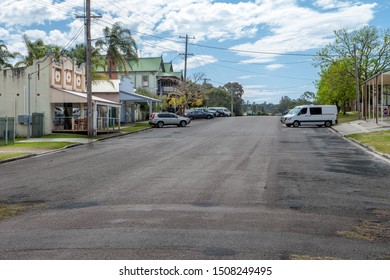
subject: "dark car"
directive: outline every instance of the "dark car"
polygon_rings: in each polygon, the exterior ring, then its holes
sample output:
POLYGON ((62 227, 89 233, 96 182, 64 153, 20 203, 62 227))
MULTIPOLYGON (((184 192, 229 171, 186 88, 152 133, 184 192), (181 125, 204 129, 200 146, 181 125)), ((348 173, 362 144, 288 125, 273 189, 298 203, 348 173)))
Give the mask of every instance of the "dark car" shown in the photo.
POLYGON ((191 119, 191 120, 196 119, 210 119, 214 118, 214 115, 211 113, 205 112, 201 110, 194 110, 186 113, 185 116, 191 119))
POLYGON ((212 109, 215 110, 218 117, 227 117, 228 116, 223 110, 217 109, 212 109))

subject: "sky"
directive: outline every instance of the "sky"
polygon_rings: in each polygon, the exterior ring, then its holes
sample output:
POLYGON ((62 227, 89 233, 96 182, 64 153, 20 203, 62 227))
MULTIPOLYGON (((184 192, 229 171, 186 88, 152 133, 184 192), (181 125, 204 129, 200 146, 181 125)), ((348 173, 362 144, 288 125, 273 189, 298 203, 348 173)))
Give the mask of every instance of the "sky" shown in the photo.
MULTIPOLYGON (((104 27, 112 27, 112 23, 119 22, 124 27, 130 29, 138 47, 141 57, 162 57, 166 63, 172 61, 175 71, 184 71, 185 36, 188 35, 187 79, 193 79, 203 73, 206 82, 218 87, 230 82, 236 82, 242 85, 244 90, 243 98, 245 102, 268 103, 278 104, 282 96, 288 96, 293 99, 299 98, 306 91, 316 92, 315 82, 318 78, 319 69, 313 66, 313 56, 322 48, 333 41, 334 30, 346 29, 352 31, 367 25, 374 25, 382 29, 389 28, 390 2, 386 0, 256 0, 250 1, 194 0, 91 0, 92 14, 103 16, 92 20, 92 40, 100 38, 104 27)), ((0 38, 11 52, 27 53, 22 38, 25 33, 31 40, 42 39, 47 44, 56 44, 68 49, 85 41, 83 26, 84 0, 0 0, 0 38)))

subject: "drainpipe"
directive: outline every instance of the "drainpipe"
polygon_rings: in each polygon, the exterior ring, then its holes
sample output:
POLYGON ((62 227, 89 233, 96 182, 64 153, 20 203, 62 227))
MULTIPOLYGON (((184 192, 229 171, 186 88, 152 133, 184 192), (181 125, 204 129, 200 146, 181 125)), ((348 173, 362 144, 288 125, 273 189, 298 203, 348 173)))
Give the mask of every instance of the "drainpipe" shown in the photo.
POLYGON ((31 124, 30 121, 30 93, 31 77, 32 79, 31 75, 33 74, 28 74, 28 111, 27 113, 28 117, 27 132, 27 139, 31 138, 30 137, 31 124))
POLYGON ((17 115, 15 114, 17 114, 16 109, 16 99, 13 100, 14 106, 14 123, 13 142, 15 142, 16 134, 16 119, 17 115))

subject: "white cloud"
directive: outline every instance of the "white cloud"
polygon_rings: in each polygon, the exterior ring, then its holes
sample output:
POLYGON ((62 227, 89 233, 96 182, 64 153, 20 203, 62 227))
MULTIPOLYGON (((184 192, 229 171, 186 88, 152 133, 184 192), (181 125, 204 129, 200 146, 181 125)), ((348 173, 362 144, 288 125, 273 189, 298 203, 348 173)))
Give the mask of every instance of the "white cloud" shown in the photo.
MULTIPOLYGON (((306 52, 324 46, 333 37, 333 31, 342 28, 355 29, 367 24, 373 19, 376 4, 366 4, 352 0, 320 0, 314 1, 288 0, 244 0, 239 2, 216 0, 120 0, 112 1, 94 0, 92 4, 93 14, 102 14, 103 18, 92 21, 92 38, 96 39, 102 36, 102 29, 106 26, 110 27, 114 22, 122 22, 124 26, 131 29, 143 56, 159 56, 169 53, 171 57, 180 52, 184 52, 184 40, 178 38, 187 34, 195 37, 191 42, 253 52, 227 52, 228 55, 234 53, 240 57, 242 63, 274 63, 265 67, 269 70, 281 69, 282 65, 276 61, 280 54, 306 52), (212 44, 206 41, 212 39, 212 44)), ((84 0, 42 0, 38 1, 24 0, 1 0, 0 19, 0 36, 6 43, 10 51, 25 52, 21 37, 24 32, 33 40, 40 38, 46 42, 66 46, 83 25, 83 19, 75 19, 76 14, 82 15, 84 0)), ((197 55, 188 58, 188 69, 201 68, 205 69, 218 61, 214 56, 208 54, 206 49, 202 48, 197 55)), ((74 43, 84 43, 84 33, 83 31, 74 43)), ((182 61, 174 66, 175 70, 185 69, 182 61)), ((225 78, 225 74, 214 73, 220 81, 225 78)), ((242 80, 251 78, 242 76, 242 80)))
MULTIPOLYGON (((193 69, 197 68, 210 64, 217 62, 217 59, 214 57, 210 55, 197 55, 195 56, 189 56, 187 59, 187 69, 193 69)), ((182 62, 174 64, 174 66, 173 66, 176 71, 181 71, 179 70, 184 69, 184 59, 182 62)))
MULTIPOLYGON (((263 37, 252 43, 241 44, 231 47, 235 49, 250 51, 259 53, 243 53, 237 52, 238 55, 249 57, 249 59, 243 60, 244 63, 263 62, 268 59, 275 59, 277 53, 284 53, 301 52, 321 47, 328 43, 334 31, 342 28, 355 29, 366 24, 373 18, 374 8, 377 4, 357 4, 335 11, 327 13, 323 13, 307 8, 297 6, 294 1, 288 1, 287 5, 281 6, 278 0, 273 8, 274 12, 269 13, 263 17, 264 23, 270 27, 271 34, 263 37), (273 53, 276 55, 266 55, 259 52, 273 53)), ((265 0, 269 5, 271 5, 270 0, 265 0)))
POLYGON ((276 70, 282 68, 286 67, 285 66, 284 64, 269 64, 271 65, 267 65, 266 68, 266 69, 271 70, 276 70))
POLYGON ((257 76, 253 75, 245 75, 247 76, 242 76, 238 77, 239 80, 243 80, 255 78, 257 76))
POLYGON ((3 0, 3 3, 1 4, 0 17, 0 24, 4 24, 6 26, 15 26, 13 25, 28 26, 34 24, 43 24, 47 21, 54 21, 63 20, 70 16, 74 16, 70 14, 71 8, 64 3, 60 3, 48 4, 46 1, 38 2, 27 0, 21 0, 17 1, 11 0, 3 0))
POLYGON ((320 8, 325 9, 344 8, 354 4, 348 1, 346 2, 347 1, 329 0, 316 0, 314 3, 314 5, 320 8))

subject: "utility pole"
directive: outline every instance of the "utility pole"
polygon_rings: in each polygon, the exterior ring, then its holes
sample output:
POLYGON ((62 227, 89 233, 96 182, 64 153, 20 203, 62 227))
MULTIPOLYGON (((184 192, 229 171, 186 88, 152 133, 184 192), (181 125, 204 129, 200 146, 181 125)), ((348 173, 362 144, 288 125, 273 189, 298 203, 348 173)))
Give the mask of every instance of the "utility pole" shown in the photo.
MULTIPOLYGON (((91 18, 100 18, 103 16, 91 16, 91 0, 86 0, 85 14, 86 15, 82 17, 85 18, 86 36, 85 40, 86 42, 86 83, 87 99, 88 121, 88 137, 96 136, 96 131, 94 128, 94 114, 92 96, 92 71, 91 67, 92 63, 91 56, 92 56, 91 37, 91 18)), ((75 17, 80 19, 80 16, 75 17)))
POLYGON ((91 11, 90 0, 86 0, 86 76, 87 74, 86 81, 87 96, 88 118, 88 137, 96 136, 96 132, 93 127, 94 123, 93 119, 94 115, 92 97, 92 85, 91 52, 92 54, 91 45, 91 11))
MULTIPOLYGON (((185 57, 184 74, 184 92, 186 95, 187 91, 187 59, 189 54, 188 53, 188 39, 195 39, 195 37, 189 37, 187 33, 185 37, 180 36, 179 38, 185 38, 185 51, 184 55, 185 57)), ((184 115, 185 110, 186 106, 186 104, 185 103, 182 114, 184 115)), ((190 55, 192 55, 191 53, 190 55)), ((187 97, 185 98, 187 99, 187 97)), ((186 101, 187 104, 187 100, 186 101)))
POLYGON ((359 78, 359 74, 357 58, 357 47, 355 43, 354 46, 354 58, 355 70, 356 88, 356 98, 357 116, 359 121, 361 119, 360 112, 360 91, 359 78))
POLYGON ((184 81, 186 87, 187 73, 187 61, 188 55, 192 55, 193 54, 188 54, 188 39, 195 39, 195 37, 189 37, 187 33, 185 37, 180 36, 179 38, 185 38, 185 51, 184 55, 185 57, 184 74, 184 81))

